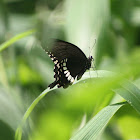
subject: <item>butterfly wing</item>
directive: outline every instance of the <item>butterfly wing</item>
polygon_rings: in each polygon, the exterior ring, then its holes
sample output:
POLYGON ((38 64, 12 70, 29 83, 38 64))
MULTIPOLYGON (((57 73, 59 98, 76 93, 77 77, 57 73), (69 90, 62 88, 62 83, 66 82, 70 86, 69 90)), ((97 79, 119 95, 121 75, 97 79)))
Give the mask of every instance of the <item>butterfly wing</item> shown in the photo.
POLYGON ((56 39, 55 38, 51 51, 59 60, 61 60, 65 58, 71 58, 78 57, 80 59, 86 59, 86 56, 85 55, 80 48, 79 48, 75 45, 68 42, 56 39))
POLYGON ((73 44, 60 40, 55 40, 54 44, 51 51, 54 56, 60 61, 65 60, 63 59, 67 59, 67 64, 66 62, 67 67, 71 73, 73 77, 76 77, 77 75, 81 70, 82 69, 83 69, 86 63, 87 59, 87 58, 84 53, 83 53, 81 49, 80 49, 76 46, 73 44))
POLYGON ((51 84, 48 86, 51 88, 55 86, 56 85, 58 85, 58 87, 62 87, 61 86, 65 88, 69 86, 69 85, 73 83, 76 76, 79 77, 76 79, 80 79, 83 74, 86 70, 87 57, 85 55, 78 47, 70 43, 60 40, 55 40, 52 46, 52 48, 51 50, 47 50, 47 52, 52 60, 53 60, 54 64, 55 64, 54 69, 54 75, 55 81, 51 84))

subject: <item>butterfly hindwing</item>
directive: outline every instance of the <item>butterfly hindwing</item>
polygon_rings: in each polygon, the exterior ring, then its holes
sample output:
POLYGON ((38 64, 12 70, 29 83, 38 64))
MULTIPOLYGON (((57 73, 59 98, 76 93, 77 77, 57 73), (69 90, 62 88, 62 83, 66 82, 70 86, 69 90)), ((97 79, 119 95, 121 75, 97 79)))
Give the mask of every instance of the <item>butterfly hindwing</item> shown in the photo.
POLYGON ((72 77, 66 65, 67 61, 67 59, 63 59, 62 61, 61 59, 61 63, 59 60, 55 60, 54 63, 55 63, 54 68, 54 74, 55 82, 54 83, 50 85, 50 88, 54 87, 56 84, 58 87, 62 87, 66 88, 67 87, 74 82, 74 77, 72 77))

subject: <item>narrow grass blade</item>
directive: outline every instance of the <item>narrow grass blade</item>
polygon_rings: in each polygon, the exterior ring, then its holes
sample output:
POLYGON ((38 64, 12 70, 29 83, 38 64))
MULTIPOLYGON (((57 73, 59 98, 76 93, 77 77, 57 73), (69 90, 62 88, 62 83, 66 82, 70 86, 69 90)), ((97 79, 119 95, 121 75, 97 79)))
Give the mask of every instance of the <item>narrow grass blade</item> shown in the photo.
POLYGON ((21 123, 17 129, 15 135, 15 140, 21 140, 22 136, 22 129, 24 125, 26 122, 26 121, 33 110, 37 104, 46 94, 52 90, 56 89, 54 88, 52 89, 48 88, 42 92, 32 103, 28 108, 24 115, 21 123))
POLYGON ((94 140, 98 138, 101 134, 109 121, 119 108, 123 106, 123 105, 127 103, 125 101, 124 103, 120 103, 111 105, 106 107, 103 109, 92 119, 81 129, 69 140, 94 140))
POLYGON ((0 45, 0 53, 2 51, 14 43, 20 39, 25 37, 35 32, 37 30, 32 29, 34 30, 29 30, 25 32, 19 34, 15 36, 7 41, 0 45))

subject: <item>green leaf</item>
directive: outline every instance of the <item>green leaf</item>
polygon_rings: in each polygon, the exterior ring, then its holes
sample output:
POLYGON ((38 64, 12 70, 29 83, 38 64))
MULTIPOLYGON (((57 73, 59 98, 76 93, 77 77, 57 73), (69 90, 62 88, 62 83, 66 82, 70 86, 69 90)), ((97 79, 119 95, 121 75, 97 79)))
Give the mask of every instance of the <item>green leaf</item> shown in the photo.
POLYGON ((122 103, 120 103, 111 105, 106 107, 103 109, 94 117, 81 129, 69 140, 93 140, 97 139, 100 134, 101 134, 108 123, 109 121, 119 108, 123 106, 122 105, 126 104, 126 102, 122 103))
MULTIPOLYGON (((15 138, 17 140, 21 140, 22 134, 22 129, 26 122, 26 121, 33 110, 37 104, 46 94, 52 90, 56 89, 56 87, 52 89, 50 89, 48 88, 41 93, 33 102, 28 108, 24 115, 21 123, 17 129, 16 131, 15 138)), ((114 73, 107 71, 98 71, 98 77, 106 77, 113 76, 114 74, 114 73)), ((90 78, 89 75, 88 71, 87 73, 85 73, 82 79, 82 80, 90 78)), ((97 77, 97 72, 93 72, 95 71, 91 72, 91 74, 92 78, 97 77)), ((80 81, 81 80, 74 82, 76 83, 80 81)))
POLYGON ((129 105, 132 105, 137 112, 140 113, 140 89, 132 83, 128 81, 124 81, 126 82, 122 84, 122 88, 120 89, 115 90, 116 94, 117 93, 121 96, 129 103, 131 104, 129 105))

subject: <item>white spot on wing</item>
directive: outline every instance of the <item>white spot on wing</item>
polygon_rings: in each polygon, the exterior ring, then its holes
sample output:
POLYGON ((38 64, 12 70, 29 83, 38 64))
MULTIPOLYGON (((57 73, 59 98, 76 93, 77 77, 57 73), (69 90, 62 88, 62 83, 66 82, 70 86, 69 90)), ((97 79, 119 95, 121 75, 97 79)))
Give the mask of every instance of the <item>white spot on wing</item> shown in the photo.
POLYGON ((63 67, 63 70, 67 70, 67 67, 63 67))
POLYGON ((66 75, 67 78, 70 74, 70 73, 69 71, 66 75))
POLYGON ((70 81, 72 77, 70 74, 67 79, 69 80, 67 81, 70 81))
POLYGON ((74 78, 72 77, 70 81, 71 81, 72 84, 74 82, 74 78))
POLYGON ((54 63, 57 64, 58 62, 58 60, 55 60, 54 63))
POLYGON ((57 65, 58 68, 60 68, 59 63, 57 65))
POLYGON ((63 74, 67 74, 68 72, 68 70, 67 70, 63 72, 65 73, 63 74))
POLYGON ((66 66, 66 63, 64 61, 63 66, 66 66))

